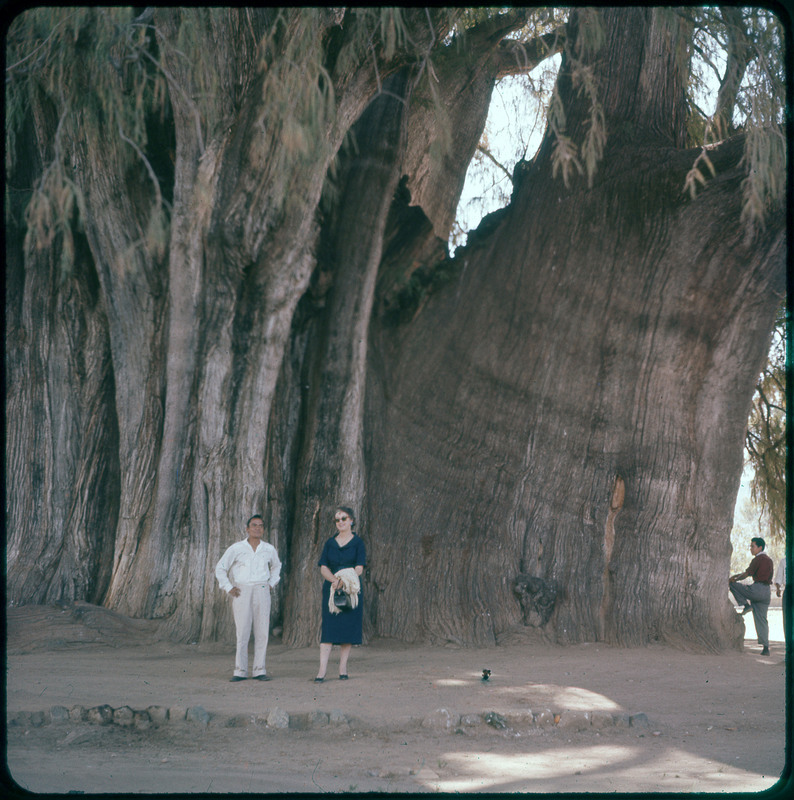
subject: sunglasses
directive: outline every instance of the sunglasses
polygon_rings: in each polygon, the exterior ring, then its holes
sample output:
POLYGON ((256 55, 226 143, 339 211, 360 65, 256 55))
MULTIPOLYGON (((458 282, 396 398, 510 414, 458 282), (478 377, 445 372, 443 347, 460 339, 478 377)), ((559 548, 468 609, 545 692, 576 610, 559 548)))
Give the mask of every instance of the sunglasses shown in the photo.
POLYGON ((346 520, 350 519, 349 517, 345 515, 346 516, 335 517, 335 521, 336 523, 343 522, 348 521, 346 520))

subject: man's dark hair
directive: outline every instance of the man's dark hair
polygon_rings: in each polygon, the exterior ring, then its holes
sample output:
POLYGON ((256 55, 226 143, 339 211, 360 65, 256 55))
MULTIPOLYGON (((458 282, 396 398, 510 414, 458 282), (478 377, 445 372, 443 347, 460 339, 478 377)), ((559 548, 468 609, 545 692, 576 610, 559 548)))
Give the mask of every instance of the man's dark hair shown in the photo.
POLYGON ((765 541, 763 538, 759 537, 755 537, 750 540, 763 550, 764 548, 765 550, 765 541))
POLYGON ((261 515, 257 514, 255 514, 249 518, 246 524, 247 528, 253 520, 256 519, 262 520, 264 525, 264 521, 261 515))

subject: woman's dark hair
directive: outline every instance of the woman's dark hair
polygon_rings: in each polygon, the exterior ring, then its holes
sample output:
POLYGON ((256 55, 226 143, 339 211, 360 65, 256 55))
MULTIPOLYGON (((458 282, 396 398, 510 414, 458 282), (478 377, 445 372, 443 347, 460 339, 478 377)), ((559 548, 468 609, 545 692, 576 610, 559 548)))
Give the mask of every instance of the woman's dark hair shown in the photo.
POLYGON ((351 507, 344 506, 340 505, 336 507, 334 514, 337 511, 342 511, 350 517, 351 521, 351 530, 355 531, 356 524, 355 515, 351 507))

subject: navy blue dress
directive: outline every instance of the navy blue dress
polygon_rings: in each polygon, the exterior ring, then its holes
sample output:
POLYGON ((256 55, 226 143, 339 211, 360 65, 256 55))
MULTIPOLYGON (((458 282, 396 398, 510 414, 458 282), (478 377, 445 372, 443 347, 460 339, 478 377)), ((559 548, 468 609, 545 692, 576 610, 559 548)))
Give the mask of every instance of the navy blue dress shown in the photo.
MULTIPOLYGON (((331 583, 324 579, 322 591, 322 624, 320 642, 328 644, 353 644, 360 645, 362 641, 363 605, 363 585, 358 597, 358 606, 354 609, 336 614, 331 613, 328 606, 331 583)), ((366 565, 366 556, 364 542, 358 535, 354 534, 352 539, 341 548, 334 537, 327 539, 317 566, 325 566, 333 573, 337 573, 340 569, 366 565)))

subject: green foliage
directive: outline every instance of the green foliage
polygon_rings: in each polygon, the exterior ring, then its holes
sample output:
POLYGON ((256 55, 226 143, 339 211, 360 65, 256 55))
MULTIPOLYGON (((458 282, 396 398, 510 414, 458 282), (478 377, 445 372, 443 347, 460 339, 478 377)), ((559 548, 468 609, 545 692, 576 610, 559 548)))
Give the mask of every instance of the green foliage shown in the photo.
MULTIPOLYGON (((71 172, 70 142, 84 136, 88 146, 111 150, 121 173, 143 167, 152 187, 151 218, 147 227, 149 245, 163 247, 168 231, 168 206, 147 156, 147 119, 163 112, 175 92, 193 108, 200 147, 224 117, 229 101, 221 87, 219 57, 214 51, 214 32, 228 23, 228 8, 172 10, 177 35, 166 36, 149 10, 141 14, 129 7, 48 7, 29 10, 13 20, 7 40, 6 170, 17 154, 16 137, 29 110, 50 103, 56 121, 49 161, 25 214, 31 239, 45 248, 61 235, 65 262, 69 260, 71 227, 79 220, 83 202, 71 172), (175 75, 164 67, 165 56, 179 67, 175 75)), ((396 58, 418 64, 418 78, 438 113, 437 157, 452 145, 448 117, 440 100, 431 55, 447 29, 459 32, 515 12, 510 7, 427 10, 427 39, 407 24, 411 9, 377 7, 334 10, 300 7, 273 10, 263 39, 256 42, 263 76, 259 134, 260 165, 267 167, 273 209, 289 197, 289 174, 294 167, 313 160, 330 161, 334 144, 328 133, 336 121, 335 81, 363 65, 396 58), (326 66, 325 31, 345 16, 344 30, 332 69, 326 66)), ((762 226, 766 213, 785 193, 783 29, 778 18, 763 8, 732 9, 708 8, 658 9, 660 24, 687 24, 691 34, 691 52, 679 47, 688 62, 690 111, 687 128, 693 144, 703 145, 684 186, 693 198, 713 173, 706 148, 726 132, 717 111, 702 110, 726 76, 727 59, 737 63, 743 79, 730 101, 733 126, 746 132, 743 220, 750 231, 762 226)), ((540 99, 554 143, 553 170, 567 185, 574 174, 585 174, 591 184, 605 147, 607 130, 590 61, 606 40, 600 11, 580 7, 575 41, 564 43, 573 89, 588 98, 590 109, 583 142, 576 144, 566 132, 566 114, 558 93, 526 78, 527 91, 540 99)), ((510 37, 526 41, 557 29, 567 16, 567 9, 537 8, 527 14, 526 24, 510 37)), ((525 142, 522 151, 505 159, 483 144, 481 166, 492 154, 501 173, 509 172, 528 149, 525 142)), ((499 189, 504 203, 510 192, 499 189)))
MULTIPOLYGON (((262 134, 262 151, 263 165, 268 155, 275 155, 276 160, 267 165, 271 174, 286 179, 293 165, 317 159, 325 160, 330 156, 327 129, 336 112, 332 81, 323 64, 322 21, 315 9, 301 8, 294 10, 280 10, 262 45, 261 68, 263 72, 262 101, 258 124, 262 134)), ((288 192, 286 185, 273 197, 278 206, 288 192)))
MULTIPOLYGON (((745 145, 742 220, 749 234, 762 227, 769 210, 785 198, 786 142, 783 128, 785 105, 784 30, 780 21, 771 11, 760 7, 654 8, 656 23, 671 29, 670 41, 675 41, 677 68, 688 77, 687 94, 689 113, 686 121, 689 146, 702 148, 687 175, 683 189, 693 198, 715 173, 709 157, 709 148, 735 132, 745 132, 745 145), (729 60, 733 73, 741 75, 734 92, 730 91, 729 60), (733 123, 729 131, 721 121, 726 112, 733 123)), ((577 145, 566 132, 566 112, 556 88, 538 104, 553 139, 553 171, 567 185, 574 174, 586 174, 591 183, 603 153, 608 133, 593 76, 585 61, 602 47, 605 35, 599 11, 581 8, 577 10, 576 41, 565 43, 565 59, 573 87, 589 99, 590 112, 584 141, 577 145)), ((491 144, 483 143, 483 149, 495 156, 495 164, 486 157, 476 156, 472 171, 493 171, 494 178, 478 180, 479 184, 498 183, 503 166, 510 169, 516 162, 499 154, 492 130, 485 129, 491 144)), ((567 9, 534 9, 520 35, 533 37, 552 29, 565 20, 567 9)), ((466 11, 463 20, 480 21, 482 17, 466 11)), ((455 244, 461 239, 463 226, 458 223, 455 244)), ((478 200, 482 214, 493 210, 478 200)), ((500 192, 500 203, 505 203, 509 193, 500 192)), ((525 82, 531 92, 533 83, 525 82)))
MULTIPOLYGON (((143 55, 151 45, 149 27, 136 19, 130 8, 50 7, 32 9, 18 16, 10 26, 7 41, 6 116, 6 168, 8 172, 17 154, 17 136, 24 115, 32 109, 49 109, 57 119, 49 157, 25 213, 29 246, 49 247, 58 235, 61 243, 61 267, 66 272, 72 264, 74 250, 72 231, 85 212, 81 191, 72 177, 72 150, 74 143, 84 138, 88 149, 101 147, 113 153, 122 172, 142 158, 147 141, 146 116, 163 106, 166 98, 164 78, 143 55)), ((163 226, 162 202, 153 209, 152 233, 163 226)), ((154 191, 160 202, 159 186, 154 191)))
MULTIPOLYGON (((775 14, 762 7, 687 8, 682 13, 692 26, 692 48, 687 96, 690 111, 687 129, 691 144, 708 146, 740 130, 747 134, 743 162, 747 174, 742 184, 743 207, 741 220, 749 234, 763 228, 768 211, 785 198, 786 144, 784 130, 786 83, 784 63, 785 46, 783 25, 775 14)), ((694 195, 696 180, 705 184, 693 169, 684 188, 694 195)))
POLYGON ((785 537, 776 537, 770 531, 768 515, 762 512, 746 491, 740 491, 734 515, 734 523, 730 536, 732 550, 730 566, 730 574, 742 572, 746 569, 752 557, 749 550, 750 539, 759 536, 765 540, 765 551, 776 564, 781 559, 785 557, 786 547, 785 537))
POLYGON ((605 146, 607 133, 603 111, 599 98, 592 68, 587 62, 600 50, 605 40, 601 14, 596 9, 582 8, 577 11, 576 41, 567 40, 564 47, 566 66, 573 89, 586 96, 589 101, 589 117, 584 141, 580 148, 566 133, 566 114, 556 86, 552 96, 548 114, 548 124, 555 141, 552 157, 552 171, 555 178, 560 172, 566 188, 574 168, 578 174, 586 173, 589 185, 591 185, 605 146))
POLYGON ((405 8, 351 8, 345 12, 313 7, 288 7, 261 13, 257 20, 264 32, 256 35, 250 21, 236 30, 237 19, 229 8, 179 8, 138 11, 121 7, 35 8, 16 17, 9 30, 7 57, 7 171, 17 154, 16 137, 30 108, 51 108, 58 127, 53 132, 43 131, 45 139, 51 136, 52 148, 26 214, 29 242, 47 248, 62 234, 64 259, 69 262, 71 228, 83 207, 78 186, 72 176, 74 147, 81 142, 89 154, 99 148, 122 177, 136 170, 150 181, 152 196, 144 243, 161 253, 168 237, 169 209, 147 150, 147 126, 177 101, 192 114, 198 151, 203 152, 209 138, 229 129, 230 116, 237 111, 229 84, 252 86, 255 71, 261 76, 261 101, 250 154, 266 188, 269 213, 276 215, 291 196, 291 178, 304 163, 329 164, 338 145, 335 83, 348 81, 357 69, 375 69, 391 59, 418 64, 432 91, 436 90, 430 54, 439 41, 433 25, 444 35, 458 11, 426 11, 408 27, 405 8), (326 33, 345 16, 345 24, 329 75, 326 33), (252 63, 230 63, 229 47, 255 54, 252 63), (229 70, 241 70, 230 82, 229 70))
POLYGON ((771 538, 775 541, 784 541, 786 529, 786 462, 787 458, 786 435, 786 309, 784 304, 780 309, 772 340, 768 361, 759 378, 748 423, 745 444, 747 460, 755 473, 751 484, 751 497, 767 520, 771 538))

